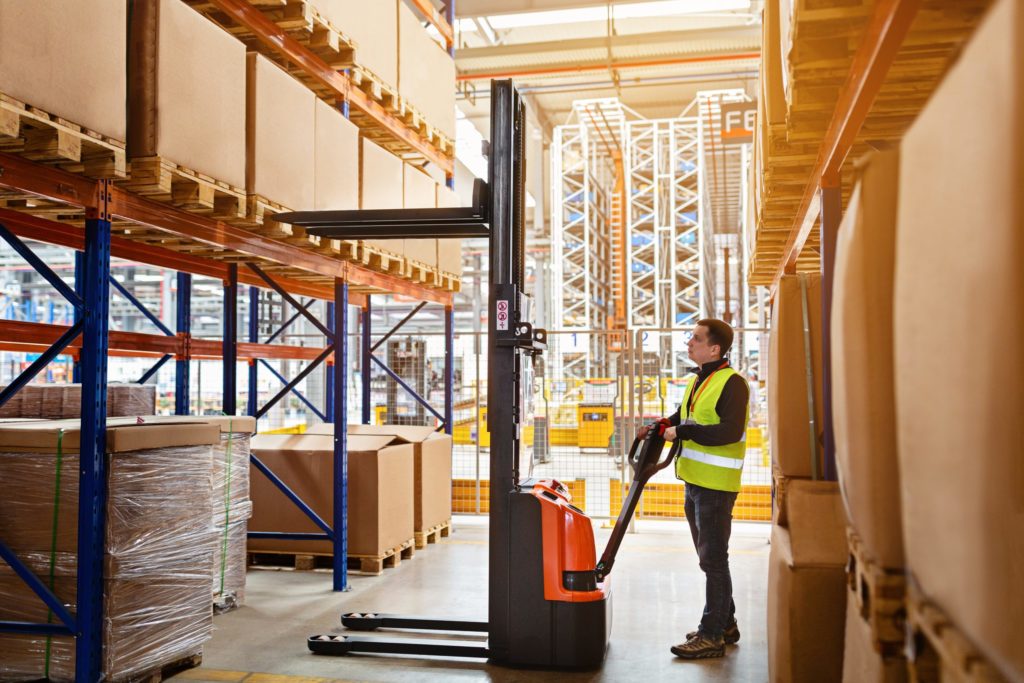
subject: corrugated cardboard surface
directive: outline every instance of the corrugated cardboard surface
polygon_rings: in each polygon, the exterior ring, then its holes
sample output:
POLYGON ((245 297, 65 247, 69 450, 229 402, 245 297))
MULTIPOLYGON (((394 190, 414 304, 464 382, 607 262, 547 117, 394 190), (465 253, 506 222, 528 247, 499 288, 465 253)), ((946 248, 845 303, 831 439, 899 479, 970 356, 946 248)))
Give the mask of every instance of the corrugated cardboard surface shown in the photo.
MULTIPOLYGON (((404 190, 403 163, 400 158, 367 139, 363 138, 361 142, 360 165, 360 209, 395 209, 404 207, 404 190)), ((362 240, 372 246, 399 255, 404 255, 405 249, 404 240, 362 240)))
POLYGON ((1021 423, 1024 407, 1024 361, 1019 342, 1024 338, 1024 199, 1024 100, 1024 7, 1019 0, 1002 0, 994 5, 902 142, 894 317, 896 393, 905 551, 908 566, 926 597, 939 605, 964 633, 1009 679, 1024 679, 1024 609, 1024 462, 1021 423))
POLYGON ((900 514, 899 470, 896 447, 892 344, 892 311, 899 158, 896 150, 872 155, 863 165, 861 178, 849 202, 839 231, 835 266, 832 322, 832 393, 837 466, 844 499, 851 522, 870 555, 884 568, 898 569, 903 567, 903 547, 900 514))
POLYGON ((169 161, 238 187, 245 185, 246 49, 242 43, 178 0, 133 2, 129 35, 129 129, 128 152, 130 157, 160 156, 169 161))
MULTIPOLYGON (((198 422, 217 426, 222 434, 232 433, 239 434, 256 434, 256 419, 251 416, 212 415, 180 416, 152 415, 143 418, 145 424, 153 424, 172 423, 185 421, 190 422, 198 422)), ((129 425, 129 422, 109 420, 107 424, 120 425, 129 425)))
POLYGON ((323 14, 334 26, 356 42, 355 63, 374 73, 388 85, 398 87, 398 20, 397 15, 399 0, 318 0, 317 6, 323 14))
POLYGON ((403 3, 399 3, 398 14, 398 93, 426 117, 427 122, 451 139, 455 139, 455 78, 456 72, 454 59, 429 36, 415 13, 403 3))
MULTIPOLYGON (((159 423, 135 424, 122 418, 127 423, 119 425, 116 419, 110 420, 106 432, 106 449, 108 453, 115 453, 150 449, 219 443, 219 427, 186 417, 159 423), (187 429, 181 428, 185 424, 189 425, 187 429)), ((80 447, 80 419, 5 423, 0 426, 0 450, 23 452, 55 452, 59 433, 63 453, 76 453, 80 447)))
MULTIPOLYGON (((403 190, 405 208, 436 208, 436 189, 437 183, 430 177, 406 162, 403 166, 403 190)), ((432 267, 437 267, 437 239, 405 239, 405 252, 409 258, 432 267)))
POLYGON ((840 680, 843 667, 846 585, 846 576, 844 567, 803 565, 794 557, 790 531, 778 526, 772 528, 768 584, 768 657, 770 680, 774 683, 800 683, 840 680))
POLYGON ((315 107, 315 183, 314 210, 347 210, 359 208, 359 141, 358 128, 347 119, 336 109, 321 100, 317 99, 315 107))
MULTIPOLYGON (((462 275, 462 239, 445 238, 437 240, 437 266, 440 271, 462 275)), ((457 193, 439 183, 436 187, 436 202, 438 207, 458 207, 463 205, 457 193)))
MULTIPOLYGON (((413 446, 407 443, 397 443, 392 436, 353 435, 348 438, 348 551, 350 555, 379 556, 413 537, 413 446)), ((253 439, 252 452, 280 478, 330 526, 333 514, 333 437, 325 435, 260 435, 253 439)), ((259 531, 315 532, 322 531, 259 471, 251 472, 251 494, 254 509, 249 529, 259 531)), ((269 550, 291 553, 332 553, 331 544, 326 541, 294 541, 250 539, 249 551, 269 550)))
MULTIPOLYGON (((452 509, 452 436, 434 431, 432 427, 389 425, 348 425, 348 435, 375 435, 393 436, 400 441, 413 444, 414 448, 414 531, 424 531, 451 519, 452 509)), ((319 424, 310 428, 307 433, 334 435, 334 424, 319 424)))
POLYGON ((0 4, 0 92, 122 142, 126 139, 126 35, 127 9, 125 0, 3 0, 0 4), (102 96, 97 96, 97 87, 101 87, 102 96))
POLYGON ((835 482, 777 477, 775 491, 776 510, 775 523, 790 530, 792 551, 796 561, 802 565, 846 566, 848 557, 846 529, 847 521, 838 486, 835 482))
POLYGON ((907 679, 907 660, 901 657, 884 659, 875 649, 870 624, 860 616, 856 603, 856 596, 848 592, 845 628, 845 641, 843 657, 843 683, 904 683, 907 679))
MULTIPOLYGON (((806 363, 801 285, 797 275, 782 277, 777 291, 772 316, 767 383, 772 460, 780 466, 783 474, 792 477, 808 477, 812 475, 806 363)), ((822 351, 821 282, 819 274, 811 274, 807 276, 807 303, 810 335, 814 393, 815 425, 819 474, 823 472, 822 423, 822 351)))
POLYGON ((261 55, 249 53, 247 59, 247 149, 246 190, 287 207, 297 210, 312 206, 314 199, 315 96, 309 89, 261 55))
MULTIPOLYGON (((55 419, 79 417, 81 413, 81 384, 46 383, 48 384, 27 384, 0 408, 0 417, 14 417, 30 419, 55 419)), ((156 384, 110 383, 107 388, 107 417, 126 416, 151 416, 155 412, 156 384)))

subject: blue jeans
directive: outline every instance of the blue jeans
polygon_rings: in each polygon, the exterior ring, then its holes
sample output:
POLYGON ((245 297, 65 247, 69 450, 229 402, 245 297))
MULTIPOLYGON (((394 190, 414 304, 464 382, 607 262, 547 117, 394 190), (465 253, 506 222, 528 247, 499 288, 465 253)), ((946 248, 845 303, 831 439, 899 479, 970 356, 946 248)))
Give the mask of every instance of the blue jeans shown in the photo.
POLYGON ((685 483, 685 512, 701 568, 706 577, 706 598, 700 630, 704 635, 713 638, 722 637, 724 630, 735 620, 735 606, 733 601, 731 576, 728 561, 728 547, 731 530, 732 512, 738 493, 705 488, 691 483, 685 483))

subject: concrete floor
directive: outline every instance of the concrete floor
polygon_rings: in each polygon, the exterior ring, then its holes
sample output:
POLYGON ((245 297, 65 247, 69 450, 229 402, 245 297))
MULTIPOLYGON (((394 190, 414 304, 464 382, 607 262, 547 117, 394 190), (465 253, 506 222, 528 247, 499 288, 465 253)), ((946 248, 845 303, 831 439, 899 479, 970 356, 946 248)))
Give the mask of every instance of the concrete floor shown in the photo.
MULTIPOLYGON (((312 655, 306 648, 306 637, 314 633, 341 633, 340 613, 376 611, 480 619, 486 618, 486 518, 456 518, 454 535, 417 553, 415 557, 377 577, 350 574, 351 592, 332 593, 327 573, 250 570, 245 607, 215 618, 215 634, 205 649, 203 666, 177 675, 173 680, 305 683, 324 681, 402 681, 407 683, 442 681, 747 681, 761 683, 768 680, 765 623, 769 526, 762 524, 736 522, 731 547, 735 600, 742 639, 723 659, 688 662, 674 658, 668 648, 699 622, 705 584, 685 524, 666 522, 639 522, 639 533, 627 535, 612 575, 614 595, 614 623, 606 661, 600 672, 558 672, 504 669, 479 660, 459 661, 359 655, 338 658, 312 655)), ((598 549, 603 548, 608 529, 597 530, 598 549)))

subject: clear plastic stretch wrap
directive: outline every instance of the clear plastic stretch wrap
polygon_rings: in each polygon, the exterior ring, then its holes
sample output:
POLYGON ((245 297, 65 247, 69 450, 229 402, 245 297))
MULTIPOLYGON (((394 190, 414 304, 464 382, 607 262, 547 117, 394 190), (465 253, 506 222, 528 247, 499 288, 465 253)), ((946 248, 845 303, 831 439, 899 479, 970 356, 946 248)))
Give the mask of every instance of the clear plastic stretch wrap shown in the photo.
MULTIPOLYGON (((125 680, 198 653, 211 634, 210 574, 218 537, 212 524, 212 444, 123 451, 108 455, 109 477, 105 546, 103 671, 106 680, 125 680)), ((29 453, 0 450, 0 486, 9 493, 0 498, 0 536, 64 604, 75 605, 77 558, 76 554, 79 455, 57 446, 29 453)), ((0 681, 46 678, 56 681, 74 680, 74 642, 71 638, 0 634, 0 681)), ((57 619, 8 566, 0 564, 0 620, 53 622, 57 619)))
MULTIPOLYGON (((0 408, 0 418, 58 419, 79 417, 81 412, 81 384, 46 384, 44 385, 28 385, 24 387, 0 408)), ((108 417, 129 416, 145 416, 154 414, 156 405, 156 384, 146 384, 124 383, 108 385, 107 412, 108 417)))
POLYGON ((246 578, 246 561, 248 521, 252 513, 252 506, 249 496, 249 481, 250 433, 226 431, 221 434, 220 444, 214 447, 213 464, 213 522, 217 535, 213 569, 213 605, 219 611, 227 611, 243 604, 246 578))

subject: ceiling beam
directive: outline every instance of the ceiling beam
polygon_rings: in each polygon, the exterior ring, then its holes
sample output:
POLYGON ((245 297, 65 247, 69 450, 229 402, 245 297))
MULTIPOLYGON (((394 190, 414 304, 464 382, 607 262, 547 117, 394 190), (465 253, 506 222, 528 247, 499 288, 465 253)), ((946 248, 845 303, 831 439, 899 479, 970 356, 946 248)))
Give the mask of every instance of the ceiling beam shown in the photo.
MULTIPOLYGON (((456 18, 467 18, 483 16, 491 16, 529 12, 572 9, 592 7, 603 7, 607 5, 607 0, 457 0, 456 5, 456 18)), ((616 4, 632 4, 644 0, 616 0, 616 4)))

